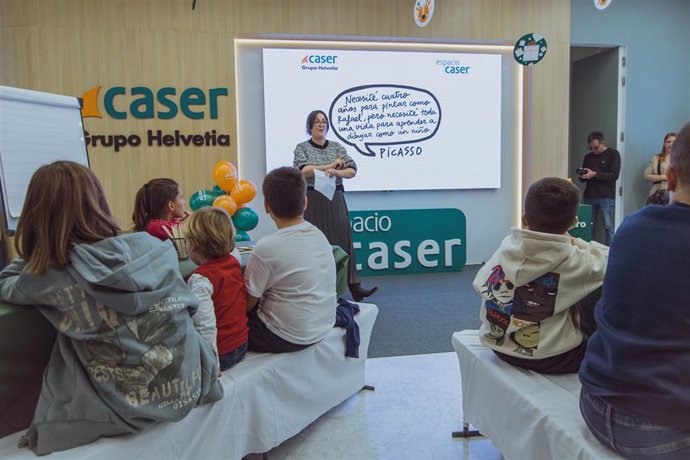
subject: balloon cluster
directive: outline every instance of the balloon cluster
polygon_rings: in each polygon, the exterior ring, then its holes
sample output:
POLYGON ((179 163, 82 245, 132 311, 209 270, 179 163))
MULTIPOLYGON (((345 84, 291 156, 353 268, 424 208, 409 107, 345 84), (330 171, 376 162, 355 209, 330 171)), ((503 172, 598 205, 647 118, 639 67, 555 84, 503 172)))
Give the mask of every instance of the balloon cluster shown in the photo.
POLYGON ((249 180, 238 180, 237 168, 228 161, 220 161, 213 167, 213 179, 215 184, 211 190, 200 190, 191 195, 189 202, 190 208, 194 211, 206 206, 215 206, 225 209, 231 217, 236 229, 236 241, 249 241, 250 237, 247 232, 255 228, 258 223, 258 216, 256 212, 246 205, 256 196, 256 186, 249 180))

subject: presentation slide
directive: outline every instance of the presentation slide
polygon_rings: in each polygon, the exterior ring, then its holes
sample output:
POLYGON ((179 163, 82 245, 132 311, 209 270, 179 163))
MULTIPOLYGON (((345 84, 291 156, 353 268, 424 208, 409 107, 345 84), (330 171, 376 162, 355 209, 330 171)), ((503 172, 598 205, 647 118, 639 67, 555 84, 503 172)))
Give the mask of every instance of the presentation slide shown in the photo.
POLYGON ((344 184, 349 191, 476 189, 501 188, 501 56, 496 54, 445 53, 429 52, 266 48, 263 53, 265 127, 267 172, 277 167, 292 164, 295 145, 310 138, 306 131, 306 116, 313 110, 320 109, 328 115, 330 128, 326 138, 342 144, 358 166, 357 176, 344 184))

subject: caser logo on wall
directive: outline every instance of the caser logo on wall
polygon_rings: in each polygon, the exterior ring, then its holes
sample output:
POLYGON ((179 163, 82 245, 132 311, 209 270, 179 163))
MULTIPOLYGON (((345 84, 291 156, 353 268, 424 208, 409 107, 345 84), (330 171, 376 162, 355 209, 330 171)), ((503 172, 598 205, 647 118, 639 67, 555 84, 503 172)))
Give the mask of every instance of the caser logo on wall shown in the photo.
MULTIPOLYGON (((83 105, 82 118, 108 118, 119 120, 135 119, 140 120, 172 120, 181 116, 193 120, 218 119, 221 105, 225 103, 228 92, 228 88, 212 88, 207 91, 194 87, 179 90, 173 87, 163 87, 156 90, 143 86, 139 86, 128 88, 121 86, 112 87, 104 91, 100 97, 102 86, 95 86, 82 95, 83 105)), ((145 135, 120 133, 104 135, 85 133, 85 141, 88 147, 101 147, 112 148, 116 153, 127 147, 138 147, 142 144, 153 147, 193 147, 230 146, 230 134, 218 133, 215 129, 202 133, 184 133, 177 129, 167 133, 160 129, 148 129, 145 135)))

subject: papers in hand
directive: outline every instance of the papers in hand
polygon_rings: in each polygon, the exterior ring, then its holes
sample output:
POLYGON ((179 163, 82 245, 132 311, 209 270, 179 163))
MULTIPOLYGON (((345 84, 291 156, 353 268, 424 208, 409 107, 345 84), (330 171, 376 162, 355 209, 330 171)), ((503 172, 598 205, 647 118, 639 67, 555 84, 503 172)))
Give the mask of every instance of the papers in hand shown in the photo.
POLYGON ((336 189, 336 181, 335 177, 329 177, 322 171, 314 169, 314 189, 324 195, 327 199, 332 200, 334 194, 336 189))

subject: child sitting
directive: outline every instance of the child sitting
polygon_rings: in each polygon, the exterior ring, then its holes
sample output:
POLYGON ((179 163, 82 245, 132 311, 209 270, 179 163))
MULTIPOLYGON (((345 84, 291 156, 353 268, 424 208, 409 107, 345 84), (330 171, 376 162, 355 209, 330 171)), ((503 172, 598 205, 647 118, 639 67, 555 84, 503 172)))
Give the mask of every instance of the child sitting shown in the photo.
POLYGON ((145 231, 165 242, 169 237, 168 232, 172 233, 172 227, 179 226, 182 220, 189 214, 186 209, 186 201, 178 183, 171 179, 165 178, 157 178, 149 181, 140 188, 136 195, 134 209, 132 217, 135 231, 145 231))
POLYGON ((557 178, 544 178, 534 183, 529 189, 525 199, 525 210, 522 218, 524 229, 513 228, 492 257, 479 271, 472 285, 482 297, 480 338, 483 343, 493 349, 500 358, 513 365, 538 372, 556 374, 577 372, 586 348, 580 325, 579 303, 601 287, 607 265, 608 247, 595 242, 588 243, 565 234, 576 218, 579 201, 579 190, 570 182, 557 178))
POLYGON ((204 207, 192 214, 186 219, 184 227, 187 251, 192 261, 200 266, 190 275, 187 283, 199 300, 199 309, 193 317, 194 326, 212 346, 218 355, 221 370, 226 370, 242 360, 247 350, 248 331, 246 313, 246 291, 240 263, 231 253, 235 247, 235 230, 230 217, 225 210, 215 207, 204 207))
POLYGON ((20 444, 40 455, 92 442, 99 438, 139 432, 161 421, 179 421, 197 405, 221 399, 224 390, 217 380, 218 369, 212 349, 193 327, 188 310, 196 308, 197 300, 180 276, 177 256, 170 242, 162 242, 143 232, 120 235, 116 221, 111 214, 99 181, 89 169, 74 162, 59 161, 39 168, 31 178, 16 232, 15 246, 20 256, 0 273, 0 298, 8 302, 35 306, 57 330, 57 338, 43 376, 43 384, 32 424, 20 444))
POLYGON ((281 167, 270 172, 264 179, 263 190, 266 211, 277 226, 277 231, 261 239, 254 248, 247 264, 245 275, 248 296, 247 307, 249 314, 249 350, 265 352, 289 352, 302 349, 321 340, 333 328, 336 314, 336 270, 331 246, 322 232, 302 217, 307 204, 305 180, 299 170, 291 167, 281 167))

